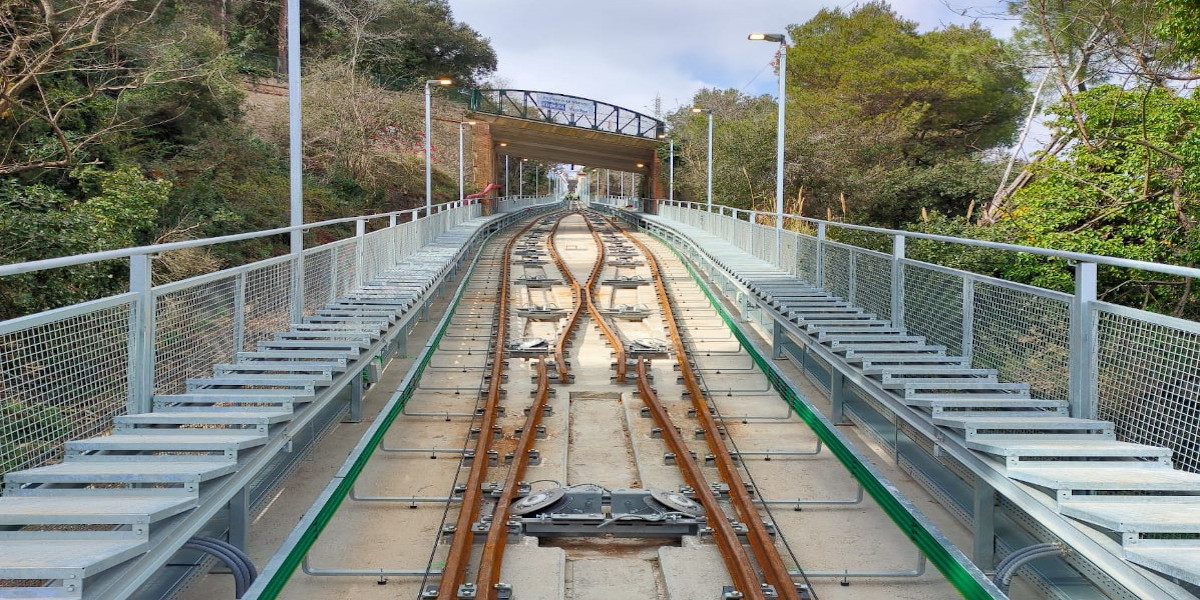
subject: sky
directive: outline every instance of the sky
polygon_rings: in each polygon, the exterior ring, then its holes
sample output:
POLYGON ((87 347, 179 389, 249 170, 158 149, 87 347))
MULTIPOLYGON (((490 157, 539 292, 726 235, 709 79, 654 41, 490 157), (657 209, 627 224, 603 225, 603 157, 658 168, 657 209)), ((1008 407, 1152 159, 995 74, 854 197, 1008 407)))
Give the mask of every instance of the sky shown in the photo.
MULTIPOLYGON (((500 59, 496 78, 510 88, 560 93, 585 97, 653 115, 658 95, 664 113, 689 104, 699 88, 737 89, 751 95, 776 93, 778 83, 771 66, 777 44, 745 39, 750 32, 783 33, 787 25, 805 23, 823 7, 850 9, 855 0, 824 4, 803 0, 604 0, 553 2, 533 0, 448 0, 457 21, 464 22, 490 40, 500 59)), ((950 24, 970 24, 974 16, 1003 12, 1001 0, 891 0, 890 4, 900 16, 917 22, 923 32, 950 24)), ((988 18, 979 21, 1002 37, 1008 37, 1012 22, 988 18)))

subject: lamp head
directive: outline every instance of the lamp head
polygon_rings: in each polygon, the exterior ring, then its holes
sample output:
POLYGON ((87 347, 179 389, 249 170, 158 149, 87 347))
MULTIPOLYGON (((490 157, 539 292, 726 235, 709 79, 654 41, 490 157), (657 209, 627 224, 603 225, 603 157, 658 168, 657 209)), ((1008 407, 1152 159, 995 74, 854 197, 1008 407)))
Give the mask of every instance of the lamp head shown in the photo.
POLYGON ((781 34, 752 33, 748 35, 748 40, 759 41, 766 41, 778 43, 785 43, 785 36, 781 34))
POLYGON ((453 80, 449 78, 441 78, 436 80, 437 84, 440 85, 445 86, 453 84, 453 80))
POLYGON ((636 166, 639 168, 644 168, 646 164, 638 162, 640 163, 636 163, 636 166))
POLYGON ((691 110, 692 113, 711 113, 711 109, 708 109, 700 107, 693 107, 691 110))

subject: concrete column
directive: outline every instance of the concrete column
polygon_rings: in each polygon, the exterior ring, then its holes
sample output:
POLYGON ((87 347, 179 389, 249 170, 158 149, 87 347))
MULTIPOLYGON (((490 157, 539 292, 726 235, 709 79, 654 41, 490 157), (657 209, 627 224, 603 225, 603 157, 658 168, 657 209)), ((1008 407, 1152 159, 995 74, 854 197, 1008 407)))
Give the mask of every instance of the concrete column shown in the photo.
POLYGON ((649 167, 647 177, 647 189, 646 197, 653 200, 644 203, 644 211, 653 214, 657 214, 657 199, 667 198, 667 190, 662 175, 662 167, 656 154, 651 160, 646 163, 649 167))
MULTIPOLYGON (((496 177, 496 154, 489 124, 483 121, 477 121, 476 125, 470 127, 471 172, 464 185, 466 195, 477 193, 490 183, 498 181, 496 177)), ((488 215, 492 213, 490 202, 484 202, 484 214, 488 215)))

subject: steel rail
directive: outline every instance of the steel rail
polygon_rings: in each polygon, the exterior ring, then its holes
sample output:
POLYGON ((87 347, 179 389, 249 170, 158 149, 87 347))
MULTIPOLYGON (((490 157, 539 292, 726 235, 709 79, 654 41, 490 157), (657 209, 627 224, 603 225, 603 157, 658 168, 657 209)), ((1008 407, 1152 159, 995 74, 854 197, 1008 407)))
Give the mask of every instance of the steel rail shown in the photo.
MULTIPOLYGON (((701 504, 712 518, 708 521, 728 572, 738 590, 744 597, 756 600, 765 598, 758 574, 732 525, 725 516, 717 498, 696 461, 688 460, 689 449, 648 381, 645 360, 638 360, 636 368, 639 394, 663 433, 663 439, 679 459, 677 463, 686 482, 695 492, 701 504)), ((620 350, 618 357, 618 366, 624 366, 624 349, 618 337, 595 308, 589 295, 589 308, 593 311, 592 316, 615 348, 620 350)), ((603 265, 604 244, 592 223, 586 221, 599 249, 599 263, 603 265)), ((618 370, 618 381, 623 380, 622 373, 618 370)))
MULTIPOLYGON (((512 503, 517 499, 519 483, 523 480, 530 453, 536 440, 536 432, 544 414, 549 399, 550 384, 546 362, 542 360, 537 362, 537 384, 535 400, 529 410, 520 439, 513 455, 513 461, 496 504, 475 577, 475 591, 479 600, 493 600, 498 592, 498 587, 508 536, 508 522, 512 503)), ((568 213, 560 216, 555 222, 545 243, 562 274, 571 284, 576 304, 566 325, 555 346, 555 354, 560 383, 566 383, 567 373, 565 355, 565 345, 577 324, 584 303, 580 285, 567 268, 554 248, 554 237, 563 219, 573 213, 568 213)), ((603 260, 597 259, 587 282, 589 286, 596 280, 603 260)))
MULTIPOLYGON (((747 489, 740 484, 741 478, 734 460, 719 435, 705 436, 711 452, 714 456, 719 473, 729 483, 730 497, 739 517, 747 528, 747 538, 767 581, 775 587, 778 597, 787 600, 799 600, 794 583, 747 489)), ((621 229, 626 238, 641 250, 652 273, 657 295, 663 312, 663 321, 667 325, 672 342, 679 357, 677 361, 683 381, 695 408, 696 415, 703 429, 712 432, 717 431, 717 423, 708 409, 706 398, 685 352, 685 347, 672 311, 659 264, 647 246, 631 234, 621 229)), ((685 464, 691 461, 681 460, 685 464)))
POLYGON ((594 270, 594 278, 585 289, 585 297, 589 314, 613 347, 616 360, 616 381, 622 383, 626 381, 627 375, 627 366, 624 346, 619 336, 596 307, 592 295, 592 289, 599 280, 598 276, 604 264, 606 252, 604 244, 592 223, 585 216, 585 221, 598 249, 597 266, 594 270))
MULTIPOLYGON (((713 539, 717 544, 728 571, 738 592, 743 593, 741 597, 754 600, 765 600, 766 596, 760 585, 759 577, 734 528, 721 509, 718 499, 706 480, 696 461, 690 459, 687 445, 649 383, 645 359, 639 359, 636 366, 638 390, 641 398, 661 430, 663 439, 678 458, 677 462, 686 482, 693 490, 709 517, 708 522, 713 531, 713 539)), ((743 486, 731 485, 730 490, 743 486)))
POLYGON ((548 371, 545 360, 539 360, 537 370, 538 384, 536 396, 525 422, 523 432, 514 451, 513 460, 494 511, 480 560, 476 578, 476 587, 479 600, 493 600, 496 596, 504 553, 508 537, 509 508, 517 498, 518 487, 528 465, 528 456, 536 438, 536 431, 549 398, 550 389, 548 371))
MULTIPOLYGON (((558 373, 560 383, 568 383, 569 371, 566 359, 566 345, 585 307, 583 293, 577 280, 567 267, 555 247, 554 238, 562 221, 567 215, 557 219, 549 234, 547 241, 547 250, 563 276, 571 287, 574 305, 561 336, 555 346, 556 369, 558 373)), ((593 279, 597 269, 593 267, 593 275, 589 280, 589 284, 593 279)))
POLYGON ((437 589, 440 596, 450 598, 457 594, 457 590, 465 577, 474 541, 471 525, 479 512, 482 499, 481 487, 488 470, 487 458, 493 436, 488 434, 494 427, 500 402, 506 340, 509 316, 509 287, 512 249, 520 236, 533 227, 537 220, 531 220, 523 228, 511 236, 504 247, 498 298, 496 309, 497 320, 492 359, 491 377, 480 427, 481 434, 477 439, 474 456, 457 518, 449 552, 446 558, 437 589))

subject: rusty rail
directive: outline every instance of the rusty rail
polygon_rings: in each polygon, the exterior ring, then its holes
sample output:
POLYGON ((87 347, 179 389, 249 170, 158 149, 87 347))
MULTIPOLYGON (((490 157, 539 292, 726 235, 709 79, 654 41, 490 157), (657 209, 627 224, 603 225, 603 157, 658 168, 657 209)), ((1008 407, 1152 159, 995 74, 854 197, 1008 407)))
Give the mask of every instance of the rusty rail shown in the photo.
POLYGON ((593 278, 585 288, 585 295, 588 312, 594 321, 608 340, 613 349, 616 361, 616 381, 622 383, 627 380, 627 366, 624 346, 620 337, 607 322, 594 303, 592 296, 592 289, 596 284, 606 256, 605 247, 599 235, 590 221, 585 216, 585 221, 594 239, 598 249, 597 267, 593 270, 593 278))
POLYGON ((500 399, 509 315, 509 285, 512 249, 519 237, 533 226, 536 220, 532 220, 509 239, 504 248, 497 306, 497 327, 490 374, 490 381, 472 465, 456 522, 450 547, 438 586, 438 595, 445 598, 455 597, 466 573, 474 541, 471 526, 480 509, 481 499, 480 489, 488 470, 488 452, 491 448, 492 432, 500 399))
MULTIPOLYGON (((729 484, 731 499, 739 518, 748 528, 747 539, 767 582, 775 587, 778 597, 785 600, 798 600, 799 596, 788 570, 774 544, 748 491, 741 483, 741 477, 732 457, 719 435, 715 435, 718 425, 710 412, 705 396, 689 360, 670 303, 659 264, 647 246, 624 229, 619 229, 630 241, 642 251, 652 272, 665 323, 676 351, 681 375, 703 429, 714 434, 705 436, 722 478, 729 484)), ((664 433, 673 428, 664 426, 664 433)), ((749 596, 748 590, 739 590, 749 596)))
POLYGON ((538 363, 538 384, 536 397, 525 422, 523 431, 513 455, 513 461, 492 518, 483 550, 476 579, 477 592, 479 600, 492 600, 495 596, 508 536, 509 507, 517 498, 517 488, 522 479, 528 463, 528 453, 532 449, 536 434, 536 430, 545 411, 549 397, 549 385, 548 370, 545 361, 541 359, 538 363))
MULTIPOLYGON (((759 577, 748 555, 731 523, 726 519, 715 494, 705 478, 696 461, 692 460, 685 442, 648 382, 645 358, 637 361, 637 384, 642 401, 649 409, 671 451, 675 453, 679 467, 687 484, 692 487, 698 499, 709 516, 708 523, 713 531, 713 537, 720 549, 722 557, 737 589, 746 599, 761 599, 765 597, 759 583, 759 577)), ((738 487, 731 483, 730 488, 738 487)))

